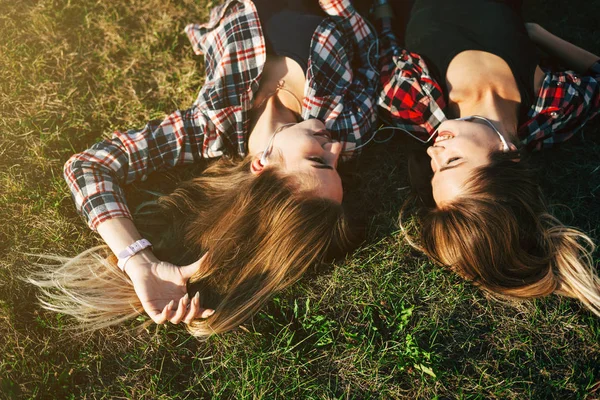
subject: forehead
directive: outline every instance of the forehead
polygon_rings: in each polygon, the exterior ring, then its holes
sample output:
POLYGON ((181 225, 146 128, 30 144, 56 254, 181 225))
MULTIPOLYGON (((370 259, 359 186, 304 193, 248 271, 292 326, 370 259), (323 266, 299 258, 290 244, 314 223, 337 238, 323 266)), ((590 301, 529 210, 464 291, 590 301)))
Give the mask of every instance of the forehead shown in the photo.
POLYGON ((458 196, 463 194, 465 186, 469 183, 477 169, 489 163, 487 156, 485 159, 469 159, 454 168, 436 172, 431 180, 433 198, 438 206, 450 202, 458 196))
POLYGON ((461 166, 456 168, 436 173, 431 182, 432 184, 432 192, 434 200, 438 206, 451 201, 462 193, 463 188, 469 177, 472 170, 472 168, 468 168, 464 166, 461 166))
POLYGON ((341 203, 343 196, 343 188, 341 178, 336 170, 333 170, 314 168, 310 166, 293 166, 286 168, 286 172, 293 173, 298 180, 299 187, 304 191, 312 193, 316 196, 326 198, 341 203))

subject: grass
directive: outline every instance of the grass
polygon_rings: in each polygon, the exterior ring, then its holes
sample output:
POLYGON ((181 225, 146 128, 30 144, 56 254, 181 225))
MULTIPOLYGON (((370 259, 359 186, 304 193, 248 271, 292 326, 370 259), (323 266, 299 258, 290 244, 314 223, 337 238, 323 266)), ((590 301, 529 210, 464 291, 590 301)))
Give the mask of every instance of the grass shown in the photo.
MULTIPOLYGON (((54 253, 71 256, 99 242, 75 212, 62 177, 62 164, 74 152, 83 150, 113 130, 142 126, 146 121, 192 103, 203 80, 203 59, 193 55, 182 30, 187 22, 205 20, 210 3, 202 0, 109 2, 56 0, 0 1, 0 238, 0 398, 84 398, 187 399, 196 398, 417 399, 600 399, 600 320, 571 300, 554 297, 513 305, 495 301, 449 272, 434 265, 402 243, 395 222, 407 185, 402 141, 370 148, 358 166, 364 172, 350 192, 358 204, 371 204, 366 243, 337 265, 322 268, 276 298, 240 330, 199 342, 177 326, 152 326, 140 333, 133 329, 135 323, 88 335, 78 335, 68 329, 69 321, 63 316, 43 311, 36 303, 35 290, 18 279, 31 261, 24 253, 54 253)), ((562 221, 584 229, 598 242, 600 221, 600 125, 597 120, 563 148, 534 155, 545 191, 562 221)), ((600 52, 600 31, 596 30, 599 1, 572 0, 566 8, 561 1, 528 1, 526 15, 557 33, 593 51, 600 52)))

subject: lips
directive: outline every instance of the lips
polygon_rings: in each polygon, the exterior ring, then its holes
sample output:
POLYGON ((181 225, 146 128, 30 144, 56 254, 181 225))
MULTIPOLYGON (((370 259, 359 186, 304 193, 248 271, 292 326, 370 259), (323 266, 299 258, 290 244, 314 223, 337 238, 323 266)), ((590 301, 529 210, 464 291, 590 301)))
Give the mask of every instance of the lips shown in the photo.
POLYGON ((455 134, 451 132, 447 131, 443 131, 439 133, 438 134, 435 139, 434 142, 436 144, 445 140, 451 139, 455 137, 455 134))

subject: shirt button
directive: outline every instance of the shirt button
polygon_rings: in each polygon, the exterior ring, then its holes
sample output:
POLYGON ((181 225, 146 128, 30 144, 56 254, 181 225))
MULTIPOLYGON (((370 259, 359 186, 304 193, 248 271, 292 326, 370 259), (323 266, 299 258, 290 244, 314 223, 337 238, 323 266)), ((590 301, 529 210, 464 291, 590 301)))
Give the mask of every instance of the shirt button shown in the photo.
POLYGON ((555 119, 558 117, 558 113, 556 112, 552 112, 551 111, 550 116, 555 119))

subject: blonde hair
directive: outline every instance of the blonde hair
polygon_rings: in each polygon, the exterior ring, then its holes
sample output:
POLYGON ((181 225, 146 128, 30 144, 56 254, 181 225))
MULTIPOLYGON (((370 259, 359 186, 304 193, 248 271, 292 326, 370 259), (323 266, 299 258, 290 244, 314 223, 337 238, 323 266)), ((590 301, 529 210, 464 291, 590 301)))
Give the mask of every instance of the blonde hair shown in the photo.
POLYGON ((582 231, 564 225, 547 211, 547 206, 535 177, 535 171, 528 167, 525 161, 515 162, 511 154, 493 156, 491 164, 474 172, 460 196, 439 207, 424 208, 418 215, 420 230, 420 244, 412 242, 413 246, 418 247, 434 260, 451 268, 467 279, 472 280, 480 287, 494 294, 519 299, 547 296, 553 293, 576 298, 595 314, 600 315, 600 280, 595 272, 592 254, 595 248, 591 239, 582 231))
MULTIPOLYGON (((274 294, 298 280, 309 267, 323 260, 330 247, 344 248, 351 241, 342 206, 332 201, 316 197, 300 189, 296 178, 284 175, 276 167, 270 167, 257 177, 250 173, 251 156, 239 162, 226 159, 218 160, 199 177, 183 183, 172 194, 163 197, 136 223, 142 231, 157 232, 152 238, 158 257, 179 264, 194 261, 208 251, 208 258, 187 284, 191 296, 200 290, 202 307, 215 308, 215 313, 207 319, 194 321, 187 327, 191 334, 202 337, 236 328, 252 315, 274 294)), ((120 323, 144 312, 127 276, 116 267, 115 259, 104 245, 87 251, 72 259, 53 258, 63 266, 45 266, 29 280, 41 289, 40 299, 44 308, 76 317, 79 326, 88 331, 120 323)))

